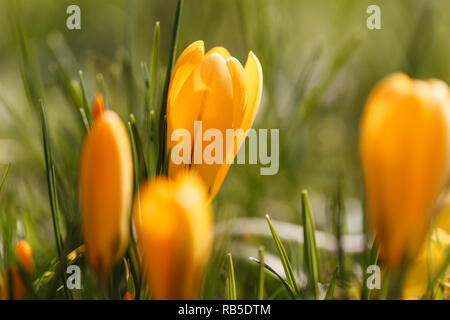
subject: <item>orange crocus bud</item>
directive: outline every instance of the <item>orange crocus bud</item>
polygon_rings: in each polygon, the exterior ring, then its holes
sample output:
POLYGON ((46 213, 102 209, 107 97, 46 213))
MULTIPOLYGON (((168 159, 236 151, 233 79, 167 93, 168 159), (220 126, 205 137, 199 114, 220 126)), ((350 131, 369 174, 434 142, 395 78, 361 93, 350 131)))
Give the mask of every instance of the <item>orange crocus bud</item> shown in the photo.
MULTIPOLYGON (((26 298, 26 289, 18 269, 14 267, 4 272, 3 279, 2 289, 0 293, 0 298, 3 300, 8 299, 10 292, 9 287, 10 279, 12 282, 12 299, 18 300, 22 300, 26 298)), ((31 277, 33 276, 35 268, 34 261, 32 255, 32 251, 27 241, 21 239, 16 246, 14 251, 19 264, 22 269, 31 277)))
POLYGON ((215 47, 205 54, 204 41, 197 41, 188 46, 180 56, 172 73, 168 95, 167 110, 167 153, 173 153, 184 161, 173 161, 172 155, 169 160, 168 172, 170 177, 174 177, 181 171, 188 169, 198 172, 209 192, 210 199, 216 195, 237 152, 252 125, 258 110, 261 99, 263 83, 262 69, 257 57, 253 52, 249 53, 245 67, 223 47, 215 47), (200 143, 203 138, 198 131, 194 137, 196 121, 201 121, 201 129, 203 133, 213 130, 222 136, 222 140, 211 138, 212 142, 208 143, 200 143), (190 134, 190 141, 185 141, 179 138, 177 129, 182 129, 190 134), (236 135, 227 143, 227 130, 236 135), (205 154, 211 154, 211 159, 205 159, 205 154), (215 144, 215 152, 210 145, 215 144))
POLYGON ((133 300, 133 298, 128 290, 123 296, 122 300, 133 300))
POLYGON ((140 197, 135 199, 134 212, 134 219, 136 226, 138 243, 142 259, 141 263, 142 273, 155 299, 193 299, 198 298, 205 267, 209 257, 212 245, 213 225, 213 219, 207 192, 201 179, 190 174, 186 175, 181 174, 173 180, 160 177, 144 184, 140 189, 140 197))
POLYGON ((26 240, 20 240, 16 246, 15 249, 15 254, 18 259, 20 264, 25 271, 29 273, 28 274, 32 275, 34 272, 35 267, 34 262, 32 255, 32 251, 30 246, 26 240))
POLYGON ((83 144, 81 155, 79 183, 80 208, 81 212, 83 236, 86 247, 86 253, 87 261, 96 272, 103 275, 107 274, 115 263, 122 257, 128 241, 129 231, 130 210, 132 198, 132 186, 133 180, 131 147, 126 129, 118 115, 110 110, 104 110, 103 97, 99 94, 95 99, 93 110, 94 122, 92 127, 83 144))
POLYGON ((378 243, 382 260, 393 269, 398 269, 405 259, 410 259, 418 252, 428 228, 432 216, 436 208, 436 202, 449 178, 450 152, 450 100, 448 86, 441 81, 436 80, 424 81, 411 79, 404 74, 399 73, 391 75, 376 85, 368 99, 362 117, 360 131, 360 153, 365 186, 369 223, 378 243))

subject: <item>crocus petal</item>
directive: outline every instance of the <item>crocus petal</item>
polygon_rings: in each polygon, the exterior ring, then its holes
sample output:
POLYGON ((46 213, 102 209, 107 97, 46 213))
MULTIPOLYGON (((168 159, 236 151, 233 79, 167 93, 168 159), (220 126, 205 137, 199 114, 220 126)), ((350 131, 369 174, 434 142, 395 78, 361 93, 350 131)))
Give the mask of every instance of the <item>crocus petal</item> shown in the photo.
MULTIPOLYGON (((240 126, 246 134, 238 135, 236 147, 234 154, 236 155, 245 139, 247 134, 246 130, 250 129, 258 111, 262 95, 263 79, 262 69, 259 60, 253 52, 249 52, 248 58, 245 67, 245 72, 246 88, 247 92, 246 97, 245 112, 242 117, 242 122, 240 126)), ((215 196, 219 190, 225 178, 231 164, 229 163, 224 163, 218 172, 210 191, 211 199, 215 196)))
POLYGON ((178 59, 173 69, 171 77, 169 93, 168 98, 168 110, 178 94, 181 88, 186 80, 197 66, 203 61, 205 55, 204 54, 205 49, 203 41, 200 40, 193 43, 186 48, 182 53, 178 59))
MULTIPOLYGON (((202 121, 203 135, 205 135, 207 129, 212 129, 219 130, 222 135, 222 143, 219 147, 222 151, 226 150, 226 129, 231 129, 232 127, 234 113, 233 102, 233 91, 231 77, 225 59, 214 52, 212 55, 208 56, 194 73, 195 80, 194 83, 194 91, 200 90, 203 93, 200 101, 201 107, 198 119, 202 121)), ((194 159, 192 169, 198 171, 209 190, 214 182, 216 174, 220 168, 221 163, 206 164, 205 156, 201 158, 202 164, 195 164, 195 150, 194 153, 194 159)), ((204 141, 202 144, 202 156, 204 151, 208 144, 213 143, 204 141)), ((199 140, 203 137, 194 137, 194 151, 199 140)), ((222 154, 221 162, 225 162, 226 154, 222 154)))
POLYGON ((250 51, 248 57, 245 67, 245 71, 247 76, 247 102, 246 113, 241 127, 245 130, 249 129, 252 125, 258 111, 261 100, 262 95, 263 81, 263 77, 262 68, 260 63, 258 59, 254 53, 250 51))
POLYGON ((226 59, 232 56, 230 55, 229 51, 226 48, 219 46, 218 46, 209 50, 206 54, 206 56, 208 56, 214 53, 216 53, 220 55, 225 59, 226 59))
MULTIPOLYGON (((183 129, 188 131, 191 139, 191 157, 192 157, 195 144, 195 139, 201 139, 202 136, 194 137, 194 121, 202 121, 203 134, 209 128, 223 128, 228 123, 232 123, 233 112, 232 91, 231 78, 225 61, 219 54, 212 54, 204 59, 200 64, 190 75, 186 80, 167 112, 168 131, 167 132, 167 146, 169 151, 180 142, 172 140, 172 135, 175 129, 183 129)), ((177 173, 184 170, 187 164, 175 164, 170 158, 169 163, 169 176, 173 177, 177 173)))
POLYGON ((229 57, 226 61, 230 74, 232 83, 233 91, 233 105, 234 111, 232 128, 235 129, 240 128, 242 123, 245 111, 247 100, 247 95, 246 74, 244 69, 239 61, 233 57, 229 57))

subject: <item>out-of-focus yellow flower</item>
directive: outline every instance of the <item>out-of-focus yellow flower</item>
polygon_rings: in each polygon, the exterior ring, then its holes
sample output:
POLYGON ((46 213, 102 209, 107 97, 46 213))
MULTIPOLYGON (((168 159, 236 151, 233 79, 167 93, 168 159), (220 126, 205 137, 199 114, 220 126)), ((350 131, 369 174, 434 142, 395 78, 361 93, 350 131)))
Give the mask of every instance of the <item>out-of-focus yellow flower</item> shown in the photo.
POLYGON ((436 201, 449 177, 450 153, 450 122, 449 118, 450 102, 448 86, 443 82, 436 80, 424 81, 411 79, 404 74, 397 73, 386 78, 376 85, 367 101, 362 117, 360 131, 360 153, 364 178, 369 222, 378 242, 381 258, 389 267, 397 269, 405 258, 412 258, 418 251, 422 243, 435 207, 436 201))
POLYGON ((179 141, 171 141, 172 133, 177 129, 185 129, 189 131, 191 139, 189 157, 192 161, 192 165, 184 163, 176 164, 169 160, 169 176, 173 177, 187 168, 197 171, 207 187, 211 199, 218 192, 233 159, 252 125, 258 110, 262 93, 263 79, 261 65, 253 52, 249 53, 245 67, 223 47, 216 47, 205 53, 204 41, 196 41, 186 48, 179 58, 174 68, 171 78, 168 96, 167 111, 167 122, 168 126, 167 143, 168 153, 179 141), (202 121, 202 129, 203 133, 209 129, 216 129, 220 131, 223 138, 222 142, 215 141, 223 150, 220 163, 205 163, 204 159, 199 159, 202 163, 195 163, 194 154, 197 145, 202 155, 209 143, 204 143, 199 148, 199 141, 204 137, 198 136, 194 137, 194 121, 202 121), (226 129, 243 130, 232 143, 226 144, 226 129))
POLYGON ((205 267, 211 251, 213 230, 213 219, 207 192, 201 179, 191 174, 181 174, 173 180, 160 177, 144 184, 140 189, 140 197, 136 198, 134 206, 134 219, 136 226, 138 243, 142 259, 142 273, 152 293, 153 299, 194 299, 198 297, 205 267))
MULTIPOLYGON (((435 275, 440 269, 444 260, 446 251, 450 244, 450 234, 447 234, 443 229, 435 229, 431 237, 430 242, 426 241, 417 257, 408 268, 403 286, 402 293, 403 299, 421 299, 426 294, 428 286, 428 278, 430 273, 429 262, 431 262, 432 275, 435 275)), ((444 298, 449 298, 450 290, 450 268, 448 268, 444 275, 444 298)))
POLYGON ((450 234, 450 193, 447 193, 446 197, 443 200, 441 204, 441 208, 434 222, 434 227, 442 229, 449 234, 450 234))
MULTIPOLYGON (((11 268, 10 271, 6 270, 3 275, 3 279, 2 286, 0 293, 0 299, 5 300, 9 298, 10 291, 9 288, 9 281, 11 278, 12 284, 12 299, 19 300, 25 299, 26 295, 26 289, 22 279, 20 273, 17 268, 11 268)), ((14 251, 19 264, 24 271, 27 272, 31 279, 32 275, 33 276, 35 268, 34 261, 32 255, 32 251, 27 241, 21 239, 16 246, 14 251)))
POLYGON ((86 257, 92 268, 98 273, 104 275, 108 273, 116 262, 122 257, 128 241, 133 179, 132 172, 132 161, 131 148, 126 129, 118 115, 110 110, 104 110, 103 96, 99 95, 95 99, 93 110, 94 122, 90 132, 85 139, 82 150, 80 165, 79 190, 83 236, 86 247, 86 257))

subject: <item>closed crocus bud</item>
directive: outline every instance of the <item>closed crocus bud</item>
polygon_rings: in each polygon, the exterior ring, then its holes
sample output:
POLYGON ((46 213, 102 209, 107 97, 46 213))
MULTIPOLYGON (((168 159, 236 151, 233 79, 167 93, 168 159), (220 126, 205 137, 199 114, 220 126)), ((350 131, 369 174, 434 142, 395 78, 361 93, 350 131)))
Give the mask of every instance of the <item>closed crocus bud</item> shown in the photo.
MULTIPOLYGON (((12 295, 11 299, 22 300, 26 298, 26 288, 20 273, 17 268, 12 268, 4 272, 3 278, 2 289, 0 293, 0 298, 3 300, 10 298, 10 291, 12 295), (10 280, 12 283, 12 290, 9 289, 10 280)), ((33 276, 35 268, 31 247, 29 246, 28 242, 24 240, 20 240, 16 246, 14 251, 17 261, 22 269, 27 273, 30 278, 33 276)))
POLYGON ((450 160, 450 121, 449 117, 450 105, 449 91, 446 84, 437 80, 424 81, 411 79, 404 74, 392 74, 375 86, 367 102, 362 117, 360 131, 360 153, 365 186, 369 223, 378 243, 382 260, 393 269, 399 268, 402 262, 413 257, 418 251, 426 233, 438 199, 448 180, 450 160))
POLYGON ((173 180, 160 177, 144 184, 140 189, 140 197, 136 198, 134 209, 134 219, 136 226, 138 243, 141 256, 141 267, 143 276, 147 283, 154 299, 194 299, 198 298, 205 267, 211 252, 213 229, 213 219, 207 192, 201 179, 190 174, 186 175, 182 174, 173 180))
POLYGON ((249 53, 245 67, 223 47, 215 47, 205 54, 204 41, 197 41, 188 46, 180 56, 173 70, 168 94, 167 113, 167 152, 171 155, 168 166, 168 173, 171 178, 187 168, 197 171, 207 188, 211 199, 216 195, 237 152, 252 125, 258 110, 261 98, 263 82, 261 65, 253 52, 249 53), (234 130, 236 138, 226 139, 228 130, 234 130), (189 133, 189 138, 185 137, 184 133, 189 133), (216 137, 221 134, 221 138, 216 137))
POLYGON ((90 265, 98 274, 105 275, 109 272, 114 264, 122 257, 128 241, 133 179, 132 172, 132 161, 131 148, 126 129, 118 115, 110 110, 104 110, 103 96, 99 95, 95 98, 93 109, 93 125, 85 139, 82 149, 80 165, 79 190, 83 237, 86 248, 86 258, 90 265))

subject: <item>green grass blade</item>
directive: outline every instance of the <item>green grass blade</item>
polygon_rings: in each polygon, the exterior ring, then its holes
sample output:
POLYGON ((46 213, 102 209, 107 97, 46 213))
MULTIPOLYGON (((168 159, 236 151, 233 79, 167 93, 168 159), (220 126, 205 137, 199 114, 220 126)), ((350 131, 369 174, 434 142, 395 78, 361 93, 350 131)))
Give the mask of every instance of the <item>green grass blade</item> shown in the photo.
POLYGON ((60 230, 59 217, 59 210, 57 193, 56 188, 56 179, 51 146, 48 133, 47 121, 45 109, 43 103, 41 105, 41 118, 43 141, 46 169, 49 196, 50 198, 50 204, 52 213, 52 217, 57 249, 59 257, 62 258, 62 238, 60 230))
POLYGON ((155 23, 155 26, 153 40, 151 62, 151 74, 149 75, 148 67, 144 62, 142 67, 145 85, 145 98, 144 133, 145 159, 147 166, 147 172, 149 176, 152 176, 155 169, 152 168, 156 166, 156 160, 154 154, 155 145, 157 140, 153 133, 155 127, 156 129, 155 114, 157 97, 156 97, 158 85, 158 59, 160 43, 160 26, 159 21, 155 23))
POLYGON ((307 272, 308 276, 308 286, 311 290, 313 294, 313 299, 318 299, 319 292, 318 288, 318 284, 320 280, 320 271, 319 258, 316 244, 315 235, 315 231, 314 224, 312 219, 308 196, 307 191, 303 190, 301 194, 302 204, 302 216, 304 239, 304 258, 307 272))
POLYGON ((232 257, 231 253, 228 253, 226 257, 227 257, 227 276, 228 274, 227 281, 227 291, 226 295, 228 300, 237 300, 236 288, 234 270, 233 264, 232 257))
POLYGON ((22 12, 19 1, 9 1, 9 17, 11 28, 18 42, 21 57, 20 61, 20 65, 24 88, 28 99, 33 109, 39 114, 40 104, 40 100, 43 96, 42 94, 41 85, 38 74, 36 59, 26 39, 24 25, 22 19, 22 12))
POLYGON ((150 138, 149 142, 150 146, 150 154, 149 165, 150 169, 149 174, 150 176, 154 176, 156 174, 158 154, 158 128, 156 112, 152 109, 150 112, 150 138))
POLYGON ((276 272, 273 268, 266 264, 261 262, 260 260, 252 257, 249 257, 250 260, 257 263, 261 265, 267 270, 276 276, 286 289, 293 300, 296 300, 298 297, 297 293, 294 290, 283 278, 283 277, 276 272))
POLYGON ((133 63, 130 52, 124 52, 122 64, 123 78, 125 86, 127 101, 127 109, 129 113, 137 112, 137 108, 138 100, 137 98, 138 94, 138 90, 134 72, 133 63))
POLYGON ((90 130, 90 128, 87 116, 84 109, 82 108, 79 109, 79 110, 83 125, 86 133, 88 133, 90 130))
POLYGON ((133 170, 134 182, 134 186, 135 190, 138 190, 139 184, 139 179, 138 168, 139 168, 136 149, 134 136, 131 123, 132 122, 128 121, 128 130, 130 138, 132 152, 133 162, 133 170))
POLYGON ((109 103, 109 99, 108 95, 107 88, 104 77, 102 73, 98 73, 96 76, 96 79, 97 87, 99 91, 103 96, 104 97, 104 101, 105 109, 109 109, 110 105, 109 103))
POLYGON ((266 215, 266 219, 269 225, 272 235, 274 241, 282 263, 285 273, 287 281, 291 289, 292 290, 298 295, 299 293, 295 278, 294 276, 293 269, 290 262, 285 249, 277 233, 274 228, 272 223, 268 215, 266 215))
POLYGON ((265 251, 263 246, 260 246, 258 250, 259 266, 258 288, 257 293, 257 299, 259 300, 263 300, 264 298, 264 280, 265 275, 264 264, 264 255, 265 251))
POLYGON ((143 75, 145 88, 144 101, 144 148, 146 168, 146 172, 148 173, 152 170, 150 168, 151 158, 151 116, 151 111, 150 82, 150 78, 147 65, 145 62, 142 62, 141 67, 143 75))
POLYGON ((47 43, 56 65, 55 74, 60 82, 63 92, 73 107, 75 112, 78 114, 79 109, 83 107, 83 103, 80 91, 81 91, 79 84, 77 81, 73 79, 71 72, 75 67, 75 62, 70 65, 69 60, 74 60, 72 52, 70 50, 64 42, 61 34, 49 36, 47 39, 47 43))
MULTIPOLYGON (((132 152, 133 160, 133 166, 134 182, 134 186, 135 192, 137 192, 139 187, 139 163, 135 137, 133 127, 132 121, 131 118, 128 122, 128 130, 130 138, 132 152)), ((131 117, 133 115, 130 115, 130 119, 131 117)))
POLYGON ((148 176, 144 150, 142 145, 142 141, 137 127, 135 116, 132 114, 130 114, 130 123, 133 135, 134 142, 135 146, 137 159, 138 163, 139 166, 137 167, 138 179, 137 181, 140 183, 142 177, 146 177, 148 176))
MULTIPOLYGON (((45 159, 46 169, 46 173, 50 203, 54 233, 55 234, 56 246, 60 262, 61 261, 65 261, 65 257, 63 251, 63 244, 60 224, 59 217, 59 210, 58 197, 56 187, 56 178, 51 145, 49 137, 48 130, 46 114, 44 105, 41 101, 41 119, 42 129, 43 143, 45 159)), ((64 292, 67 299, 69 297, 65 283, 65 273, 63 273, 64 292)))
POLYGON ((172 37, 171 47, 169 53, 169 59, 166 73, 160 113, 159 122, 159 150, 157 166, 157 174, 164 174, 164 168, 166 148, 167 122, 166 116, 167 100, 169 86, 171 77, 172 69, 175 63, 176 54, 178 38, 180 27, 182 7, 183 7, 184 0, 178 0, 178 1, 173 28, 172 37))
POLYGON ((1 191, 4 184, 10 168, 11 164, 9 163, 6 168, 2 176, 0 183, 0 191, 1 191))
POLYGON ((331 280, 327 291, 325 296, 325 300, 332 300, 333 298, 335 288, 337 277, 339 271, 339 267, 337 267, 334 272, 331 280))
POLYGON ((151 67, 150 90, 150 108, 156 111, 157 107, 156 105, 157 97, 156 97, 158 86, 158 69, 159 65, 158 64, 159 57, 160 39, 160 23, 158 20, 155 24, 153 39, 152 51, 151 62, 151 67))
MULTIPOLYGON (((130 119, 128 122, 128 129, 132 150, 133 161, 134 183, 134 189, 137 197, 140 198, 139 187, 140 180, 139 177, 139 160, 138 153, 136 145, 135 126, 135 120, 133 115, 130 115, 130 119)), ((132 230, 130 230, 130 244, 128 250, 128 254, 130 258, 131 266, 134 274, 136 293, 136 299, 140 299, 141 295, 141 290, 142 280, 139 273, 139 266, 137 258, 138 257, 137 250, 134 240, 132 236, 132 230)), ((138 199, 138 206, 140 202, 138 199)))
POLYGON ((79 77, 81 92, 82 103, 82 107, 84 110, 85 115, 87 119, 90 128, 93 122, 91 112, 89 106, 89 105, 84 78, 82 70, 79 70, 79 77))

